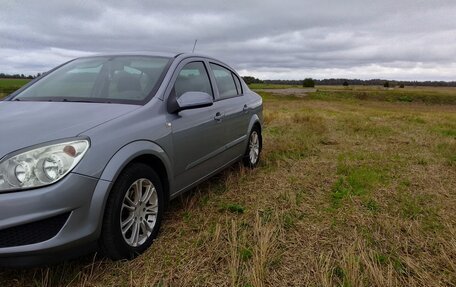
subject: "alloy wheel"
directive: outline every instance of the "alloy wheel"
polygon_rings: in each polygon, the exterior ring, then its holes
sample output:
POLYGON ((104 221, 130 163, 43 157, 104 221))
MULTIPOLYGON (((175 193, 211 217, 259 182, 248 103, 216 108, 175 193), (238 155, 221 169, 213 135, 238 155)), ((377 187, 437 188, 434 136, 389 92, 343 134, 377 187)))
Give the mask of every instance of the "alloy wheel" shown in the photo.
POLYGON ((258 131, 253 130, 250 136, 249 143, 249 156, 250 162, 253 166, 254 165, 257 163, 259 157, 260 145, 259 136, 257 132, 258 131))
POLYGON ((122 236, 127 244, 133 247, 137 247, 143 244, 150 236, 157 220, 158 208, 158 194, 153 184, 149 179, 141 178, 132 183, 125 195, 122 204, 120 218, 120 224, 122 236))

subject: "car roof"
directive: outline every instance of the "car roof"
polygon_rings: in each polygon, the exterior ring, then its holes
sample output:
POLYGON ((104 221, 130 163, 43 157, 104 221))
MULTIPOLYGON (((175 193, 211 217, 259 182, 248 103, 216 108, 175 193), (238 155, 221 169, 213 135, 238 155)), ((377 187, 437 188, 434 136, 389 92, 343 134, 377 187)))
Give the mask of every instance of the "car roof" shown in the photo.
POLYGON ((81 58, 91 57, 106 56, 155 56, 162 57, 173 58, 180 54, 176 53, 157 52, 149 51, 127 51, 125 52, 112 52, 94 53, 94 54, 82 57, 81 58))
POLYGON ((91 55, 80 57, 79 58, 101 57, 104 56, 149 56, 164 57, 172 59, 173 58, 180 60, 191 57, 195 57, 204 58, 209 60, 213 60, 222 64, 228 67, 230 67, 229 65, 218 59, 203 54, 195 53, 177 53, 165 52, 143 51, 131 51, 130 52, 126 52, 104 53, 99 53, 91 55))
POLYGON ((122 52, 104 53, 95 53, 91 55, 80 57, 81 58, 85 58, 101 56, 154 56, 171 58, 184 57, 182 58, 191 57, 200 57, 217 60, 207 55, 206 55, 194 53, 177 53, 165 52, 143 51, 130 51, 126 52, 122 52))

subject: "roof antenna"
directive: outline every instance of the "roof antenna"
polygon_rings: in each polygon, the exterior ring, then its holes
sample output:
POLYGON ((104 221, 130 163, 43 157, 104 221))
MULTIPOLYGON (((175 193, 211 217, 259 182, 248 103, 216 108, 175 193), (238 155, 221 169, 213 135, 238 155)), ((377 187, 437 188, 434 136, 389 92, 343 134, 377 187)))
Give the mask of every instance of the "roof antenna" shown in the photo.
POLYGON ((197 39, 195 39, 194 45, 192 51, 192 53, 194 53, 196 45, 197 45, 197 39))

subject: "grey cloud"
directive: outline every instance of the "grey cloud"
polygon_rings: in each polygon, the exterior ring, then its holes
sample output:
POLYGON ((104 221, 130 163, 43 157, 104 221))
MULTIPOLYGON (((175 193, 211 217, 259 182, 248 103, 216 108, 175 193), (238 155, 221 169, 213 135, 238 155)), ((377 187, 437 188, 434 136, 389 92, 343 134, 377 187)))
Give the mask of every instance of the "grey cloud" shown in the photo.
POLYGON ((449 79, 455 71, 456 47, 456 3, 452 1, 399 0, 375 1, 369 0, 323 1, 182 1, 168 1, 160 3, 155 1, 14 1, 0 0, 0 72, 34 73, 48 69, 68 59, 89 52, 140 50, 149 50, 179 52, 191 50, 194 39, 198 39, 198 51, 223 59, 246 74, 275 78, 329 77, 335 75, 346 77, 373 78, 378 76, 417 79, 449 79))

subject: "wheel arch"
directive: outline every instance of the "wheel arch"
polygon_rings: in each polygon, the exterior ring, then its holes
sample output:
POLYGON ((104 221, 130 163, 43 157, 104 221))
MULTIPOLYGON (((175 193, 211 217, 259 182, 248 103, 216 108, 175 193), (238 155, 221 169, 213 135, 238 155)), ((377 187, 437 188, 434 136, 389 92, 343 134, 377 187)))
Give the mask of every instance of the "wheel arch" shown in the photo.
POLYGON ((258 115, 257 114, 253 114, 251 118, 248 126, 247 133, 248 134, 250 133, 254 126, 258 126, 260 130, 261 133, 262 131, 262 124, 260 119, 258 115))
MULTIPOLYGON (((255 114, 251 117, 248 128, 246 132, 247 137, 249 136, 251 132, 254 127, 258 127, 258 128, 260 132, 260 144, 262 147, 262 131, 263 127, 262 126, 262 122, 260 118, 259 118, 257 114, 255 114)), ((246 147, 247 149, 248 141, 248 137, 246 143, 246 147)))
MULTIPOLYGON (((257 114, 254 114, 251 118, 250 120, 248 129, 246 134, 247 136, 245 144, 245 149, 247 154, 249 147, 250 136, 252 132, 255 128, 258 130, 259 134, 259 138, 260 152, 263 146, 262 131, 262 122, 260 118, 257 114)), ((245 155, 243 160, 244 162, 245 160, 245 155)))
POLYGON ((110 160, 103 171, 96 189, 93 195, 90 208, 91 217, 98 222, 97 233, 97 238, 101 231, 102 223, 107 200, 115 182, 123 170, 130 164, 136 162, 144 163, 152 167, 158 174, 162 182, 166 200, 165 207, 169 199, 172 174, 171 163, 165 151, 156 143, 148 141, 135 141, 124 146, 119 150, 114 155, 110 160))
POLYGON ((170 179, 172 175, 170 161, 165 151, 156 143, 148 141, 136 141, 126 145, 119 150, 110 160, 103 171, 100 179, 114 183, 120 174, 125 168, 128 165, 134 162, 142 162, 152 167, 158 174, 162 182, 165 193, 169 196, 170 179))

